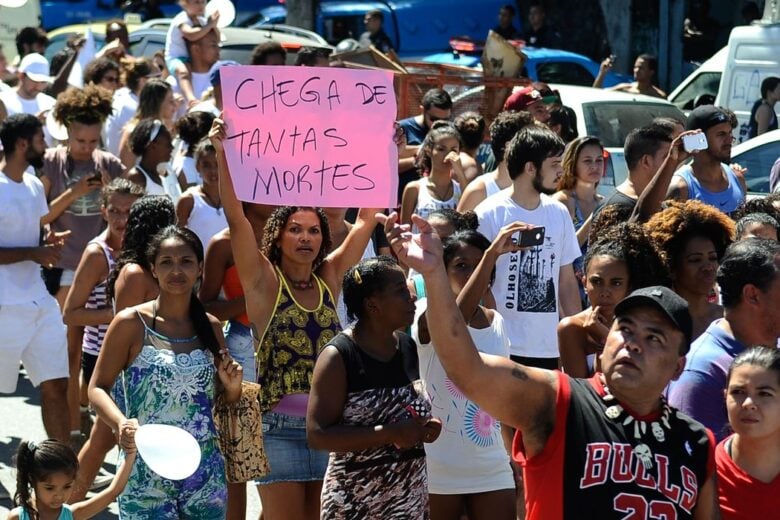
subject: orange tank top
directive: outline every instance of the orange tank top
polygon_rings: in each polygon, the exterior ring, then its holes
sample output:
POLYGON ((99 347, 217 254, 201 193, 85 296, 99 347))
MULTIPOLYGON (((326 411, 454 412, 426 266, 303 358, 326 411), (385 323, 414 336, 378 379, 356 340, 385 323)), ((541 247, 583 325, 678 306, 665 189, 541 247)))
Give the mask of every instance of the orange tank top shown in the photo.
MULTIPOLYGON (((230 300, 244 296, 244 292, 240 282, 236 266, 232 264, 225 272, 223 280, 223 291, 227 299, 230 300)), ((246 311, 235 318, 238 321, 248 327, 250 326, 246 311)))

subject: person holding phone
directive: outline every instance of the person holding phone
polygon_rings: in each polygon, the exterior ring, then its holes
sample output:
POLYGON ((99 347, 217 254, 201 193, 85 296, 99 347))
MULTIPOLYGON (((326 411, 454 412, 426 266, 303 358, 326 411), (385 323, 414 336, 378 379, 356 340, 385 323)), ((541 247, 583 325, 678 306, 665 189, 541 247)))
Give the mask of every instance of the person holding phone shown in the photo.
POLYGON ((503 227, 514 222, 523 222, 533 229, 523 231, 518 241, 531 247, 500 256, 496 265, 496 283, 492 286, 497 309, 505 318, 511 358, 527 365, 553 369, 558 368, 559 351, 556 330, 560 317, 570 316, 582 310, 577 283, 572 264, 581 254, 571 217, 566 207, 551 197, 563 174, 561 160, 565 144, 558 136, 546 128, 528 127, 519 131, 506 146, 505 159, 512 183, 511 187, 487 198, 476 207, 480 232, 493 241, 503 227), (544 227, 544 238, 540 241, 541 230, 535 230, 544 227))
MULTIPOLYGON (((682 201, 690 199, 699 200, 714 207, 727 214, 731 214, 745 200, 747 187, 743 172, 730 166, 732 146, 734 142, 733 130, 736 126, 737 120, 733 113, 725 109, 711 105, 703 105, 695 109, 689 114, 686 126, 687 130, 699 130, 705 135, 705 140, 698 143, 691 142, 691 146, 702 148, 706 142, 706 148, 695 154, 691 163, 678 169, 673 177, 667 193, 667 198, 682 201)), ((694 151, 686 149, 686 152, 694 151)))
MULTIPOLYGON (((104 229, 105 221, 101 212, 100 189, 124 173, 124 168, 118 158, 107 152, 98 149, 104 122, 112 112, 112 97, 110 92, 95 85, 89 85, 82 89, 71 89, 60 95, 53 111, 54 119, 68 130, 67 145, 48 149, 45 153, 41 179, 50 209, 49 219, 53 231, 59 232, 70 231, 71 235, 63 248, 61 257, 53 269, 43 270, 48 290, 54 295, 62 309, 75 276, 75 272, 88 243, 104 229)), ((83 325, 68 326, 68 346, 70 369, 68 391, 71 425, 71 437, 80 445, 83 438, 82 431, 82 418, 79 407, 79 373, 81 366, 81 352, 83 325)), ((90 428, 89 422, 84 420, 84 429, 90 428)))

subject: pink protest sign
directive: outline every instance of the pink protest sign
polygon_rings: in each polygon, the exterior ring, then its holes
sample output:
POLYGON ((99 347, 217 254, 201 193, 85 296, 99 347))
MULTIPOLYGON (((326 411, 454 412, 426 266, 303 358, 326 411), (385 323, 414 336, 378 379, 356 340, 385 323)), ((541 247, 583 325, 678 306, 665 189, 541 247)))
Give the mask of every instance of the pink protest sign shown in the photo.
POLYGON ((298 205, 328 207, 395 207, 397 203, 397 148, 393 140, 396 105, 391 72, 332 68, 261 66, 226 66, 220 70, 224 119, 227 125, 227 138, 224 143, 227 161, 238 198, 245 201, 277 205, 298 205))

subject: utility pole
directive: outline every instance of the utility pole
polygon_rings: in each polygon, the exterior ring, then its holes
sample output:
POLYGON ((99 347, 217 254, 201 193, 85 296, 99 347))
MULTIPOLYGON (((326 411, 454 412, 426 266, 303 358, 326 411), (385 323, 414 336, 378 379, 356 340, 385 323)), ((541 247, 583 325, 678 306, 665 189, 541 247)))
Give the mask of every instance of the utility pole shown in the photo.
POLYGON ((310 30, 315 31, 315 19, 318 0, 286 0, 287 11, 286 24, 310 30))

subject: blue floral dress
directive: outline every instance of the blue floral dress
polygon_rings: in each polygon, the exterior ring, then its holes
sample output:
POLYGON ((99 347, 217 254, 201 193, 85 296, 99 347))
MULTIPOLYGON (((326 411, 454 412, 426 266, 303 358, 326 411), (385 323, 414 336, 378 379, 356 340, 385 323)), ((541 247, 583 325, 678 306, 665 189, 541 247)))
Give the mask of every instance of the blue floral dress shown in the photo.
POLYGON ((212 353, 199 347, 198 337, 181 339, 169 338, 148 327, 139 313, 145 329, 144 345, 132 364, 121 373, 120 380, 124 389, 126 417, 138 419, 139 424, 162 424, 180 427, 193 435, 200 445, 202 455, 200 465, 193 475, 183 480, 173 481, 157 475, 146 465, 141 457, 137 458, 124 493, 119 498, 120 518, 129 520, 142 519, 225 519, 226 483, 223 458, 217 444, 217 435, 212 413, 212 407, 215 394, 215 368, 212 353))

